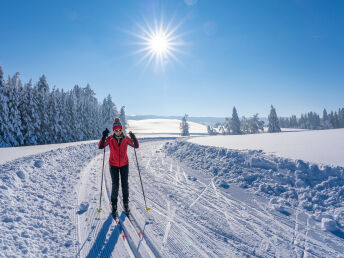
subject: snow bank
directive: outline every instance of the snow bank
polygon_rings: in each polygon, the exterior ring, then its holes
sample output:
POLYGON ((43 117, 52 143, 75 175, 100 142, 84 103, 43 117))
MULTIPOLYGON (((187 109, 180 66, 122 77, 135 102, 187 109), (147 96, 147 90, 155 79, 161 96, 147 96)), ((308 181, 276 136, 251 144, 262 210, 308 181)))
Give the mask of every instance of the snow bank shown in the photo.
MULTIPOLYGON (((88 143, 54 150, 22 158, 0 165, 0 256, 8 257, 21 256, 40 257, 47 256, 52 257, 56 255, 63 257, 69 257, 76 252, 76 236, 75 219, 77 215, 75 206, 76 198, 74 186, 78 181, 79 173, 99 151, 94 143, 88 143)), ((87 205, 79 208, 85 209, 87 205)))
POLYGON ((248 150, 244 151, 199 145, 184 141, 177 141, 173 142, 167 142, 164 147, 165 151, 170 155, 186 163, 192 168, 212 172, 219 187, 232 183, 236 183, 245 188, 250 188, 263 195, 276 199, 272 206, 283 213, 290 213, 290 207, 301 207, 306 210, 314 212, 323 212, 340 208, 344 200, 344 171, 343 167, 334 167, 326 166, 322 167, 299 160, 293 160, 266 154, 259 150, 248 150))
POLYGON ((331 130, 303 131, 295 132, 271 133, 244 135, 212 136, 193 138, 189 140, 190 142, 202 145, 219 147, 242 150, 262 150, 267 153, 271 153, 282 157, 294 159, 299 159, 310 162, 327 165, 340 166, 344 166, 344 129, 333 129, 331 130))

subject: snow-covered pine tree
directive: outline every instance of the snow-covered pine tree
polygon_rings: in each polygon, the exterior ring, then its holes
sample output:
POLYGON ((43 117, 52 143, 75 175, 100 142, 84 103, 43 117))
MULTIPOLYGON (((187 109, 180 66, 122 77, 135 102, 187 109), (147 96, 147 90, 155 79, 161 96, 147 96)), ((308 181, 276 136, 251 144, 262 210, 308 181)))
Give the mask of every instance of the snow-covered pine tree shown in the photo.
POLYGON ((0 68, 0 147, 7 147, 12 145, 9 141, 10 137, 9 132, 10 132, 9 127, 9 116, 8 101, 8 97, 9 93, 8 92, 9 88, 7 86, 5 82, 3 71, 1 65, 0 68))
POLYGON ((24 141, 24 145, 33 145, 37 144, 37 133, 36 133, 39 129, 39 128, 37 124, 38 116, 37 111, 34 104, 34 94, 32 86, 32 80, 29 81, 29 82, 25 84, 22 92, 20 96, 20 103, 19 107, 21 119, 22 127, 22 132, 24 141))
POLYGON ((295 115, 292 115, 290 119, 290 127, 293 128, 297 128, 298 127, 298 123, 297 119, 295 115))
POLYGON ((85 139, 85 126, 83 117, 83 113, 82 96, 82 88, 77 85, 75 85, 72 91, 72 96, 71 94, 73 104, 72 107, 72 113, 73 121, 74 125, 73 125, 75 132, 77 132, 74 136, 74 141, 80 141, 85 139))
POLYGON ((35 85, 36 97, 35 104, 36 104, 39 120, 39 131, 37 132, 38 142, 40 144, 45 144, 50 142, 51 133, 50 126, 50 121, 48 113, 48 104, 50 100, 49 86, 46 80, 46 79, 45 75, 42 75, 39 79, 38 83, 35 85))
POLYGON ((264 127, 263 129, 264 123, 264 121, 259 120, 258 113, 254 115, 253 116, 253 117, 249 119, 249 133, 254 134, 261 132, 264 132, 264 127))
POLYGON ((103 119, 102 128, 107 128, 111 130, 114 120, 114 118, 118 117, 119 115, 115 104, 113 103, 111 95, 110 94, 104 99, 102 109, 102 117, 103 119))
POLYGON ((344 128, 344 108, 339 108, 338 114, 339 120, 339 126, 340 128, 344 128))
POLYGON ((188 136, 190 135, 189 130, 189 125, 187 121, 188 116, 186 113, 182 119, 182 122, 180 124, 181 136, 188 136))
POLYGON ((336 111, 334 114, 334 126, 335 124, 334 128, 339 128, 339 117, 336 111))
POLYGON ((271 104, 271 109, 270 113, 268 117, 269 124, 268 125, 268 132, 273 133, 277 132, 281 132, 280 125, 279 127, 279 122, 275 108, 271 104))
POLYGON ((212 126, 208 125, 207 128, 208 134, 211 135, 217 135, 218 133, 217 132, 212 126))
POLYGON ((8 139, 11 146, 16 146, 23 145, 24 141, 23 140, 23 136, 21 130, 21 119, 19 110, 19 106, 20 100, 19 93, 20 87, 22 88, 21 82, 19 78, 19 73, 17 72, 11 79, 9 76, 7 84, 8 90, 8 114, 9 120, 8 118, 9 126, 9 139, 8 139))
POLYGON ((54 85, 52 92, 51 90, 50 99, 50 100, 48 104, 48 114, 50 122, 50 128, 51 134, 50 139, 50 143, 58 143, 62 142, 62 137, 61 133, 62 129, 61 125, 62 123, 62 116, 59 103, 60 99, 59 89, 58 91, 54 85))
POLYGON ((122 106, 120 110, 119 118, 120 118, 121 123, 123 127, 124 133, 126 133, 127 125, 128 127, 125 113, 125 106, 122 106))
POLYGON ((231 134, 238 135, 238 134, 242 134, 240 127, 241 127, 240 124, 240 120, 238 116, 237 110, 236 109, 234 105, 233 109, 231 121, 230 125, 231 133, 231 134))
POLYGON ((85 133, 86 133, 87 140, 88 139, 93 139, 98 138, 99 134, 99 132, 101 129, 100 122, 100 118, 101 118, 98 100, 96 99, 94 91, 91 88, 89 84, 87 84, 87 86, 83 89, 84 93, 83 104, 84 102, 85 109, 84 114, 85 124, 87 129, 85 133))
POLYGON ((74 127, 73 116, 72 111, 73 113, 73 100, 72 96, 71 91, 63 92, 62 90, 62 101, 63 105, 62 110, 63 117, 62 130, 62 138, 63 142, 69 142, 73 141, 75 132, 74 127))

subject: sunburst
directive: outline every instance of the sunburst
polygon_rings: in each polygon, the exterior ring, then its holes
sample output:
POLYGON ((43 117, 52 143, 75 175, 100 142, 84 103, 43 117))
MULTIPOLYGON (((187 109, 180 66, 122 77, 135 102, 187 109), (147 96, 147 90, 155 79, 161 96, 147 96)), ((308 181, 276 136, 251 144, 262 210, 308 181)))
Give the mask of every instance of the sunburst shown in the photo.
POLYGON ((164 69, 166 65, 172 60, 181 63, 181 61, 177 58, 176 53, 183 53, 180 49, 181 45, 186 45, 182 39, 182 34, 177 34, 177 30, 178 30, 182 23, 175 26, 172 25, 174 19, 171 19, 169 23, 165 25, 162 18, 159 22, 157 19, 154 19, 154 24, 152 27, 146 20, 143 25, 136 23, 140 31, 139 33, 130 32, 139 40, 134 43, 141 46, 140 50, 135 51, 135 54, 140 54, 142 55, 138 62, 139 64, 144 62, 148 65, 154 61, 156 66, 164 69))

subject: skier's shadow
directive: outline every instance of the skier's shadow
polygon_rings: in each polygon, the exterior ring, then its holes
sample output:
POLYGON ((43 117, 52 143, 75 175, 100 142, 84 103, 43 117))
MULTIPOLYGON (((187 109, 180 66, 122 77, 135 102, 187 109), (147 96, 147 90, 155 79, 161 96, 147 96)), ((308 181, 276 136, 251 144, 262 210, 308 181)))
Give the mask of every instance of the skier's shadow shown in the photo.
POLYGON ((91 258, 92 257, 110 257, 113 250, 118 240, 119 236, 119 232, 116 227, 113 230, 107 242, 105 244, 106 238, 106 236, 113 221, 111 214, 109 216, 103 224, 103 225, 98 234, 87 256, 87 257, 91 258))
POLYGON ((338 229, 330 232, 335 235, 336 235, 336 236, 341 238, 344 239, 344 232, 338 229))

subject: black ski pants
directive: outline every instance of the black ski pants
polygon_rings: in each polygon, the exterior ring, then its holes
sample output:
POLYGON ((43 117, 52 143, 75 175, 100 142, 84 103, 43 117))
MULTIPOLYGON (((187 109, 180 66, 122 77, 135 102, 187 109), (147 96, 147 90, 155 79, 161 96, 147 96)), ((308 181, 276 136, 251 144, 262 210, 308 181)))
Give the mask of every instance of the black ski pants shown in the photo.
POLYGON ((111 166, 110 164, 110 172, 112 180, 112 182, 111 203, 117 207, 117 202, 119 187, 119 176, 120 174, 121 181, 121 185, 124 205, 127 205, 129 202, 129 186, 128 181, 129 165, 126 165, 121 167, 111 166))

